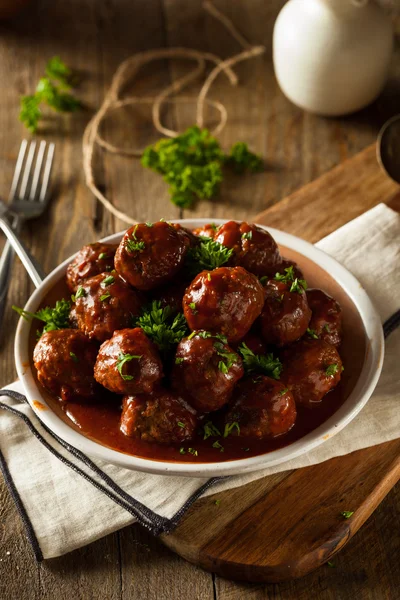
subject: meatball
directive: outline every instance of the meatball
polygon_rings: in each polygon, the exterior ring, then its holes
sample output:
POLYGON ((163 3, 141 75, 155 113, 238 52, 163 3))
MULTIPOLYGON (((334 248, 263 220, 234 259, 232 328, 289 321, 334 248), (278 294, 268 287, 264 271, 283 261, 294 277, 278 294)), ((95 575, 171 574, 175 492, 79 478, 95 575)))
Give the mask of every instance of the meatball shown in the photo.
POLYGON ((74 317, 79 328, 91 339, 95 339, 101 342, 112 337, 114 331, 133 326, 134 318, 140 314, 142 299, 139 293, 128 286, 115 272, 109 273, 102 273, 85 281, 76 293, 74 317))
POLYGON ((93 398, 100 389, 94 378, 94 369, 98 348, 97 344, 86 337, 81 331, 70 329, 61 329, 47 332, 41 336, 34 349, 33 359, 39 382, 51 393, 59 397, 64 401, 68 401, 76 397, 81 398, 93 398))
POLYGON ((132 394, 151 393, 163 375, 163 366, 157 349, 141 328, 116 330, 112 337, 101 345, 97 358, 94 370, 95 379, 106 388, 117 394, 132 394))
POLYGON ((308 302, 312 315, 309 327, 319 338, 334 346, 340 346, 342 335, 342 321, 341 308, 337 301, 320 289, 309 289, 306 293, 308 302))
POLYGON ((154 291, 152 295, 152 299, 160 302, 162 308, 164 308, 169 305, 175 314, 182 311, 182 305, 183 297, 185 293, 186 289, 190 282, 175 281, 154 291))
POLYGON ((147 395, 125 396, 123 400, 123 406, 120 429, 126 436, 139 438, 144 441, 162 444, 179 444, 192 438, 198 425, 195 411, 178 395, 168 391, 159 391, 155 397, 147 395))
POLYGON ((218 230, 218 226, 213 223, 211 223, 202 226, 193 230, 193 234, 194 234, 201 237, 214 238, 218 230))
POLYGON ((291 343, 303 336, 307 329, 311 318, 311 312, 308 306, 306 294, 300 285, 295 286, 297 291, 290 291, 292 284, 280 281, 273 280, 269 280, 265 286, 266 294, 266 300, 260 318, 262 335, 267 344, 272 344, 281 347, 291 343))
POLYGON ((260 315, 264 302, 264 290, 257 277, 240 267, 221 267, 212 271, 202 271, 193 281, 187 289, 183 299, 183 308, 186 319, 191 330, 204 330, 225 335, 230 343, 240 340, 249 330, 256 318, 260 315))
POLYGON ((343 368, 341 359, 335 347, 322 340, 304 339, 282 352, 282 358, 284 367, 281 375, 281 379, 291 391, 297 404, 311 407, 321 402, 324 396, 335 387, 340 381, 343 368))
POLYGON ((119 274, 130 284, 140 290, 151 290, 171 280, 182 267, 186 253, 191 244, 191 239, 189 235, 182 227, 178 228, 166 222, 161 221, 153 224, 141 224, 131 227, 125 234, 117 250, 115 258, 115 267, 119 274))
MULTIPOLYGON (((266 354, 267 350, 266 345, 262 338, 256 333, 252 330, 250 330, 239 343, 236 344, 235 348, 243 343, 256 355, 262 355, 266 354)), ((255 327, 252 328, 255 329, 255 327)))
POLYGON ((271 235, 265 230, 253 224, 249 224, 245 222, 240 223, 233 221, 229 221, 220 227, 215 236, 215 240, 227 247, 234 249, 234 253, 230 260, 230 264, 240 266, 253 273, 259 276, 269 275, 272 276, 278 271, 278 267, 282 259, 281 258, 277 244, 271 235))
POLYGON ((202 337, 208 332, 201 332, 193 337, 182 339, 177 348, 175 362, 172 374, 172 385, 175 390, 184 395, 195 409, 203 413, 217 410, 229 401, 235 385, 244 373, 241 358, 229 346, 219 339, 214 337, 202 337))
POLYGON ((230 435, 260 439, 272 438, 287 433, 293 426, 297 417, 295 401, 292 394, 284 384, 266 376, 259 376, 242 381, 238 386, 230 409, 225 418, 225 422, 230 428, 230 435))
POLYGON ((79 251, 77 255, 67 268, 66 277, 66 282, 71 292, 76 292, 78 288, 85 280, 103 272, 114 270, 114 257, 118 245, 99 243, 94 243, 85 246, 79 251))

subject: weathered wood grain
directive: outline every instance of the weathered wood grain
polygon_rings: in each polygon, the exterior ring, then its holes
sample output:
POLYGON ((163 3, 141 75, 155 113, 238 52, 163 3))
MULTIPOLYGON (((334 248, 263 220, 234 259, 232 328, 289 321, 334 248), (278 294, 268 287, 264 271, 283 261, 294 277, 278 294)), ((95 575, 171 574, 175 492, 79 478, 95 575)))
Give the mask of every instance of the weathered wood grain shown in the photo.
MULTIPOLYGON (((105 214, 96 230, 92 222, 92 199, 83 182, 81 163, 81 139, 83 127, 100 102, 118 63, 135 51, 179 43, 206 49, 227 56, 238 47, 211 17, 201 13, 200 0, 135 0, 106 0, 71 0, 67 3, 36 0, 14 21, 0 23, 0 96, 3 104, 0 113, 0 187, 3 197, 8 192, 20 141, 27 134, 17 119, 19 95, 32 91, 48 58, 56 53, 85 74, 80 94, 89 109, 80 115, 47 118, 44 136, 57 142, 55 199, 45 220, 25 228, 24 239, 49 270, 83 243, 124 227, 105 214)), ((274 82, 270 57, 270 37, 274 19, 285 0, 254 0, 235 2, 216 0, 216 4, 235 20, 249 40, 268 45, 267 56, 237 67, 242 83, 232 91, 220 77, 211 95, 227 102, 231 120, 221 139, 226 147, 241 138, 267 158, 267 173, 242 179, 228 178, 216 203, 199 203, 190 214, 242 218, 255 215, 372 142, 382 121, 398 110, 399 61, 393 63, 393 76, 381 98, 373 106, 350 118, 327 120, 303 114, 284 98, 274 82)), ((136 527, 97 542, 90 547, 39 566, 35 564, 14 507, 2 483, 0 489, 0 597, 12 600, 48 598, 191 598, 193 588, 199 598, 212 598, 212 577, 185 563, 136 527), (149 543, 151 552, 136 558, 131 548, 137 543, 149 543)), ((336 570, 325 567, 300 580, 272 586, 247 586, 216 579, 215 595, 219 600, 256 599, 370 599, 392 598, 399 586, 399 538, 393 535, 393 524, 399 516, 400 492, 393 491, 348 546, 335 558, 336 570)), ((143 219, 178 216, 178 212, 169 202, 166 186, 156 174, 142 170, 135 161, 98 154, 99 179, 118 206, 143 219)), ((116 127, 106 126, 105 134, 113 139, 145 144, 155 138, 151 126, 136 113, 122 116, 116 127)), ((1 386, 15 377, 12 349, 16 318, 10 311, 0 335, 1 386)), ((148 67, 138 85, 158 88, 178 73, 178 65, 148 67)), ((22 306, 32 288, 20 264, 16 263, 9 301, 22 306)), ((191 124, 193 118, 178 109, 167 113, 167 123, 182 126, 191 124)))

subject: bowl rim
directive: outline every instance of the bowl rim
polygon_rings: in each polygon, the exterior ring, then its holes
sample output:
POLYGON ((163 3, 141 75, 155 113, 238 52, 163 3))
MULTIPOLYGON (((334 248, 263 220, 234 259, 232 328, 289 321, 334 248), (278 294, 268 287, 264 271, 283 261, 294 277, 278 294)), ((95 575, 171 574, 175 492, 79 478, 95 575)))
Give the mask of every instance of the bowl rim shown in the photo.
MULTIPOLYGON (((257 225, 269 232, 279 244, 296 251, 335 276, 336 280, 356 306, 363 324, 366 337, 366 353, 362 370, 353 390, 339 409, 321 425, 301 438, 282 448, 260 455, 230 461, 210 463, 170 462, 137 457, 111 449, 87 437, 73 429, 54 412, 43 397, 32 373, 29 354, 29 339, 30 323, 21 317, 17 325, 14 348, 15 360, 18 376, 22 383, 29 403, 39 420, 43 422, 48 429, 79 450, 87 455, 121 467, 155 474, 208 477, 242 474, 264 469, 292 460, 312 450, 332 437, 350 423, 363 408, 375 389, 383 366, 384 350, 383 330, 380 318, 373 304, 365 290, 355 277, 343 266, 332 257, 310 243, 288 233, 262 225, 257 225)), ((35 312, 43 298, 65 272, 68 265, 77 253, 64 261, 49 274, 29 298, 24 308, 27 312, 35 312)), ((193 228, 212 222, 221 225, 230 219, 194 218, 192 219, 173 219, 169 221, 193 228)), ((124 231, 106 237, 101 240, 107 243, 120 241, 124 231)))

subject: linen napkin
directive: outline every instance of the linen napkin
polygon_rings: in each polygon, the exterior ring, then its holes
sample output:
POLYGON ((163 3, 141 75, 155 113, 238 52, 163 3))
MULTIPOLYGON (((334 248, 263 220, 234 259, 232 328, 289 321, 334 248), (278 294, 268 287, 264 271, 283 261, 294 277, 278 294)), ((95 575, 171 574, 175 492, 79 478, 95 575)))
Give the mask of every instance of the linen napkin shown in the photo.
POLYGON ((398 364, 400 347, 400 314, 400 216, 385 205, 381 204, 320 241, 317 246, 338 259, 360 280, 378 309, 387 336, 386 353, 382 375, 373 396, 358 416, 346 428, 312 452, 280 465, 245 475, 208 479, 153 475, 125 470, 98 460, 93 461, 46 429, 27 403, 20 383, 16 382, 1 392, 0 399, 0 467, 23 520, 37 560, 62 555, 132 523, 138 521, 156 535, 173 529, 181 517, 197 498, 240 486, 270 474, 311 465, 370 446, 400 437, 400 375, 398 364))

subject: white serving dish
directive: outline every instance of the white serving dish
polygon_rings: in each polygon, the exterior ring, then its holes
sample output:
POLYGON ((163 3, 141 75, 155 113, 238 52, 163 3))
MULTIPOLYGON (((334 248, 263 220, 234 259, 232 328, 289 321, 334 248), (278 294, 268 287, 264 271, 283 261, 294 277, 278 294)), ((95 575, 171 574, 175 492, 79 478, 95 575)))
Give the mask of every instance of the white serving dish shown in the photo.
MULTIPOLYGON (((295 458, 315 448, 340 431, 353 420, 367 402, 376 387, 382 367, 384 352, 384 341, 380 319, 366 292, 352 274, 335 260, 309 243, 297 237, 275 229, 263 227, 270 232, 278 244, 285 249, 284 254, 296 259, 303 270, 306 263, 307 279, 314 272, 318 272, 320 278, 329 273, 330 281, 344 292, 356 313, 350 316, 353 321, 358 320, 358 335, 364 336, 365 351, 363 355, 361 372, 347 398, 334 415, 317 428, 302 438, 287 446, 262 455, 219 463, 179 463, 145 459, 125 454, 109 448, 84 436, 66 423, 52 410, 33 375, 29 350, 30 323, 21 318, 18 323, 15 341, 15 358, 18 375, 23 384, 26 396, 32 408, 45 425, 64 440, 89 456, 130 469, 152 473, 204 477, 222 476, 244 473, 263 469, 295 458)), ((35 312, 49 291, 64 274, 73 257, 70 257, 49 274, 38 289, 34 292, 25 306, 25 310, 35 312)), ((212 221, 219 224, 226 222, 220 219, 185 219, 175 221, 191 229, 212 221)), ((104 241, 111 243, 118 243, 123 234, 119 233, 107 237, 104 241)), ((327 285, 320 285, 325 290, 327 285)))

